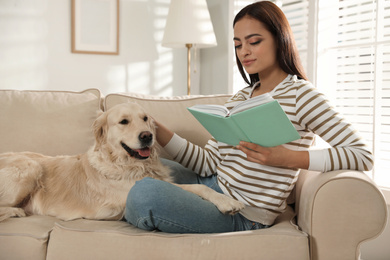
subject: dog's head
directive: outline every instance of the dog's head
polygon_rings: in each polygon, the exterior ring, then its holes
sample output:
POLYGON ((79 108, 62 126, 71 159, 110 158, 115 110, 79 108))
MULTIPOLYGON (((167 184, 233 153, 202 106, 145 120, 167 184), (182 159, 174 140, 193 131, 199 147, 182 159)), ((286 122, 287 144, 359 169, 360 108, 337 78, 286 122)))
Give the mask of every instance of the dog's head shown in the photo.
POLYGON ((148 159, 154 153, 155 135, 155 127, 152 118, 145 112, 141 106, 135 103, 124 103, 115 106, 100 115, 94 122, 94 131, 96 140, 95 149, 103 151, 103 149, 116 159, 118 158, 122 160, 133 159, 141 160, 148 159))

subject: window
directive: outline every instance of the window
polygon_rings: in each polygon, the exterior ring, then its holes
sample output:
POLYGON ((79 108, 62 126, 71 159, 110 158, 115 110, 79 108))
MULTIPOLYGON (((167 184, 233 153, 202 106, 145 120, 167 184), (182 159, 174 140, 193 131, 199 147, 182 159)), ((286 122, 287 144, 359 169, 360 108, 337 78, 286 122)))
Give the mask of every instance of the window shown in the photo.
MULTIPOLYGON (((374 169, 370 174, 379 186, 390 188, 390 134, 390 0, 281 0, 273 2, 279 5, 287 17, 293 30, 303 64, 309 78, 318 89, 326 94, 335 107, 360 131, 375 155, 375 164, 374 169)), ((233 78, 235 92, 242 88, 243 82, 239 73, 235 67, 233 78)), ((234 15, 244 6, 255 1, 234 0, 234 15)))
POLYGON ((362 134, 367 141, 375 156, 375 163, 374 170, 370 173, 379 186, 390 187, 390 177, 388 173, 390 169, 390 0, 356 0, 352 1, 344 0, 320 0, 318 11, 318 32, 317 87, 328 96, 337 108, 362 134))

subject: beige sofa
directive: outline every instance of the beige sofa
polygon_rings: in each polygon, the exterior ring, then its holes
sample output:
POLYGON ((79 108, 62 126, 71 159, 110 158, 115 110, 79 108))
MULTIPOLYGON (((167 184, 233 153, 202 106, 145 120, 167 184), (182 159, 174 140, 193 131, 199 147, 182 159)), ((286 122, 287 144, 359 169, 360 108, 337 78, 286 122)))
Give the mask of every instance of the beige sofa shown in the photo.
MULTIPOLYGON (((362 172, 350 171, 339 171, 324 173, 302 171, 293 195, 289 199, 292 204, 284 214, 279 217, 273 227, 263 230, 217 234, 168 234, 160 232, 145 232, 122 221, 94 221, 82 219, 67 222, 48 216, 32 216, 24 218, 13 218, 0 223, 0 259, 187 259, 295 259, 299 260, 312 259, 332 260, 349 259, 359 259, 359 248, 362 243, 379 235, 385 227, 387 214, 385 200, 377 186, 362 172)), ((163 122, 182 136, 202 146, 210 136, 185 109, 195 103, 222 103, 229 97, 225 95, 160 98, 132 95, 110 94, 103 98, 98 90, 91 89, 82 92, 28 91, 0 90, 0 152, 27 150, 51 155, 84 153, 94 142, 90 127, 100 109, 107 109, 118 103, 132 101, 139 103, 157 119, 163 122)))

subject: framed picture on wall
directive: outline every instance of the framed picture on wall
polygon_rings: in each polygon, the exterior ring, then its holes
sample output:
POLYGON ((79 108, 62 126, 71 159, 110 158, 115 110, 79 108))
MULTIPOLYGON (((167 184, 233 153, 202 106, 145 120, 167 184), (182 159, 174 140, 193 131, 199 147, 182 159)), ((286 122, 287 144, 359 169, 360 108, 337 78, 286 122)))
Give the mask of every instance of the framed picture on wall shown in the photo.
POLYGON ((72 5, 71 18, 72 24, 71 28, 72 40, 72 52, 75 53, 101 54, 118 55, 119 53, 119 0, 72 0, 72 5))

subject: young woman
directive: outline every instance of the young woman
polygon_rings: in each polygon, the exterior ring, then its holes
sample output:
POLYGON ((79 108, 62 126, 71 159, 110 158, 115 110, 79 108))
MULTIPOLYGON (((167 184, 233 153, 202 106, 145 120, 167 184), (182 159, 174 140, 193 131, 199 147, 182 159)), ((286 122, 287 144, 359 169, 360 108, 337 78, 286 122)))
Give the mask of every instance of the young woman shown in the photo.
POLYGON ((286 200, 296 183, 300 169, 307 169, 325 172, 340 169, 369 170, 373 167, 373 157, 355 129, 340 116, 328 102, 324 95, 320 93, 308 82, 300 62, 291 29, 286 18, 280 9, 271 2, 264 1, 252 4, 242 9, 235 18, 233 26, 237 63, 243 77, 249 86, 241 90, 227 102, 226 106, 230 109, 244 100, 266 93, 278 101, 299 133, 301 138, 288 144, 267 148, 252 143, 242 142, 237 147, 229 146, 211 138, 204 148, 200 148, 175 134, 158 122, 157 140, 181 165, 166 161, 173 169, 178 183, 201 183, 244 203, 246 207, 234 216, 223 214, 212 204, 171 184, 152 179, 144 179, 136 183, 130 192, 126 207, 125 217, 128 222, 142 229, 179 233, 204 233, 237 231, 253 229, 266 228, 273 224, 276 217, 286 209, 286 200), (309 149, 313 143, 315 134, 321 136, 332 147, 317 150, 309 149), (249 74, 249 80, 244 72, 249 74))

